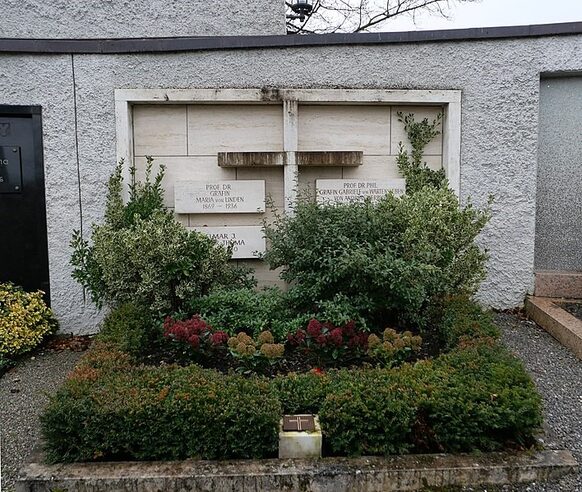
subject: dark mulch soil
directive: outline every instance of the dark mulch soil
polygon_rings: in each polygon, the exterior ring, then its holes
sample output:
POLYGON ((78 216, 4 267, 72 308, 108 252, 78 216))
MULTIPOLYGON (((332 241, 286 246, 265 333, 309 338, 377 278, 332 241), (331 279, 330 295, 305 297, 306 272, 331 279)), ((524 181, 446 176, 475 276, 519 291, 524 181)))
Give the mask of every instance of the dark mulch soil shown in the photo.
MULTIPOLYGON (((316 360, 312 353, 308 353, 297 350, 287 351, 285 356, 271 364, 266 363, 260 366, 248 366, 233 357, 224 349, 215 351, 210 356, 193 358, 189 356, 182 357, 178 354, 165 351, 161 351, 154 354, 150 354, 139 361, 147 365, 157 366, 167 364, 177 364, 185 366, 196 363, 205 368, 212 369, 225 373, 234 372, 246 374, 260 374, 270 377, 294 372, 301 373, 322 369, 339 368, 358 368, 375 366, 376 362, 366 357, 355 358, 350 360, 343 358, 340 362, 316 360)), ((414 354, 408 361, 413 361, 424 356, 421 354, 414 354)))
POLYGON ((568 312, 579 319, 582 320, 582 302, 568 302, 566 303, 561 303, 560 306, 568 312))

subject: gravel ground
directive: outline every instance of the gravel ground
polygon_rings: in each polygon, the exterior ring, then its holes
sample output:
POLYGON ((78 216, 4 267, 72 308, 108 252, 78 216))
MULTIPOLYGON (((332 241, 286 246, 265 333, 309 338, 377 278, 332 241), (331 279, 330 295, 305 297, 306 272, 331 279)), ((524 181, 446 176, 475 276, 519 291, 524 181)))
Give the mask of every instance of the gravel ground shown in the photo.
MULTIPOLYGON (((543 398, 544 403, 545 425, 544 446, 549 449, 567 449, 571 451, 578 462, 582 464, 582 362, 533 322, 520 319, 514 315, 499 313, 496 320, 502 331, 502 340, 524 363, 528 371, 534 380, 543 398)), ((522 491, 535 492, 556 492, 561 491, 582 492, 582 473, 570 475, 558 481, 520 486, 504 487, 500 489, 489 488, 484 490, 522 491)))
POLYGON ((575 303, 562 303, 562 308, 564 309, 579 319, 582 320, 582 303, 577 302, 575 303))
POLYGON ((53 393, 61 384, 67 374, 72 370, 82 353, 66 350, 64 351, 45 351, 36 353, 32 358, 28 358, 22 361, 14 368, 0 378, 0 442, 2 463, 1 467, 2 491, 7 492, 12 490, 18 470, 37 444, 40 434, 38 417, 47 401, 47 395, 53 393))
MULTIPOLYGON (((546 424, 544 444, 548 449, 570 449, 578 461, 582 464, 582 363, 544 331, 533 323, 510 314, 501 313, 497 315, 497 321, 503 332, 502 340, 523 362, 536 383, 544 399, 546 424)), ((38 441, 39 435, 38 417, 47 399, 46 394, 54 392, 80 357, 82 353, 67 351, 57 352, 47 351, 23 362, 0 379, 0 423, 2 442, 2 488, 5 492, 11 490, 17 471, 38 441)), ((466 491, 556 492, 561 491, 582 492, 582 473, 566 477, 557 482, 488 488, 467 488, 466 491)))

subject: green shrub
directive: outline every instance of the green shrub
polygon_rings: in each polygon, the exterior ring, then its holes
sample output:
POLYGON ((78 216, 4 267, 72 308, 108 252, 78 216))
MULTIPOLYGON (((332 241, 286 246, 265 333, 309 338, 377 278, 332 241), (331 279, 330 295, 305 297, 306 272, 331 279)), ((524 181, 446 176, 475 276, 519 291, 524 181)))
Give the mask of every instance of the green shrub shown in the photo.
POLYGON ((89 291, 94 302, 100 306, 104 303, 114 306, 125 303, 132 303, 148 306, 155 312, 168 313, 182 310, 184 300, 207 294, 215 285, 252 285, 245 272, 228 263, 232 252, 201 232, 189 231, 175 220, 172 213, 163 207, 163 196, 160 184, 163 176, 163 169, 151 182, 150 177, 152 161, 148 159, 145 183, 138 183, 135 179, 135 166, 131 167, 130 197, 128 203, 124 204, 122 198, 122 163, 110 178, 105 221, 102 225, 93 225, 91 246, 76 230, 71 244, 73 251, 71 262, 74 268, 73 277, 89 291))
POLYGON ((272 381, 272 387, 281 402, 284 413, 289 414, 319 413, 319 411, 323 402, 330 391, 337 372, 332 370, 324 372, 315 371, 301 374, 292 373, 275 377, 272 381))
POLYGON ((272 381, 272 385, 286 412, 319 413, 326 443, 333 453, 341 455, 366 454, 390 454, 409 451, 430 452, 488 451, 501 449, 507 445, 529 446, 534 442, 534 434, 542 423, 541 400, 530 378, 519 361, 498 345, 481 343, 468 348, 455 350, 432 361, 428 360, 394 369, 369 369, 329 371, 324 373, 280 376, 272 381))
POLYGON ((413 391, 413 386, 405 384, 399 377, 401 373, 378 370, 360 370, 344 376, 324 400, 319 411, 320 420, 327 444, 332 453, 343 455, 383 455, 404 453, 411 449, 413 444, 411 438, 412 428, 416 415, 417 394, 413 391))
POLYGON ((46 336, 55 332, 59 326, 51 310, 44 302, 42 291, 26 292, 21 288, 9 283, 0 283, 0 369, 9 365, 13 357, 29 351, 38 345, 46 336))
POLYGON ((534 431, 542 425, 541 399, 533 383, 520 362, 503 348, 495 344, 479 344, 469 348, 456 350, 437 359, 432 363, 421 363, 416 366, 416 377, 427 384, 419 406, 421 415, 430 430, 429 434, 434 442, 432 447, 449 452, 470 451, 474 450, 489 451, 498 450, 508 444, 524 446, 532 444, 534 431))
POLYGON ((488 220, 490 212, 477 210, 470 205, 459 206, 457 197, 451 190, 427 188, 422 191, 399 198, 389 194, 376 205, 369 202, 326 206, 304 201, 296 207, 294 216, 278 216, 273 225, 265 227, 266 236, 272 245, 264 257, 272 268, 282 268, 282 278, 292 284, 290 298, 295 300, 297 309, 309 312, 315 302, 333 301, 339 294, 348 306, 373 323, 385 326, 398 317, 417 323, 423 320, 426 308, 435 300, 448 296, 474 292, 484 277, 487 255, 475 244, 474 240, 488 220))
POLYGON ((433 312, 434 326, 427 327, 429 334, 437 338, 436 342, 442 350, 451 350, 459 345, 463 340, 485 338, 489 337, 496 339, 500 336, 500 332, 493 319, 491 312, 485 310, 467 296, 457 296, 445 300, 442 306, 437 306, 433 312))
POLYGON ((111 343, 117 345, 121 351, 128 353, 134 357, 139 358, 159 348, 163 335, 161 325, 154 320, 150 310, 146 307, 129 303, 118 306, 112 309, 105 319, 100 332, 97 338, 101 341, 111 343))
POLYGON ((213 459, 224 458, 252 458, 273 456, 277 451, 278 427, 281 410, 280 404, 270 391, 268 383, 262 379, 219 374, 196 366, 181 367, 150 368, 141 366, 123 370, 103 371, 96 375, 96 370, 86 367, 74 373, 61 390, 53 397, 42 418, 48 460, 52 462, 131 459, 136 460, 173 460, 191 458, 213 459))
POLYGON ((357 310, 352 307, 348 299, 339 294, 332 299, 324 301, 303 303, 304 309, 296 309, 300 302, 290 297, 288 293, 276 288, 267 288, 258 291, 250 288, 217 288, 207 295, 200 298, 193 298, 188 305, 187 312, 194 314, 198 314, 212 326, 225 331, 231 335, 244 331, 255 336, 266 330, 272 332, 277 341, 284 341, 289 334, 306 325, 313 318, 332 323, 336 325, 341 325, 353 320, 357 322, 358 326, 365 329, 366 323, 357 310))
POLYGON ((270 457, 276 452, 278 420, 283 413, 316 413, 320 416, 326 449, 336 455, 387 454, 407 452, 463 452, 499 450, 508 445, 522 447, 534 444, 533 436, 541 424, 541 400, 521 363, 490 339, 435 358, 391 369, 346 369, 277 376, 271 380, 255 376, 244 377, 202 369, 196 366, 136 367, 131 358, 114 346, 97 342, 70 377, 64 387, 53 397, 42 419, 48 456, 51 461, 85 461, 97 459, 156 459, 270 457))
POLYGON ((294 319, 298 315, 289 309, 285 293, 276 288, 268 288, 258 291, 248 288, 217 288, 204 297, 191 299, 187 310, 191 313, 198 314, 214 328, 224 330, 232 336, 243 330, 254 337, 266 330, 270 330, 278 341, 286 338, 287 333, 301 326, 302 321, 294 319))
POLYGON ((402 142, 400 142, 397 163, 400 173, 406 178, 406 192, 410 194, 420 191, 427 187, 443 188, 448 185, 444 169, 434 170, 430 169, 423 160, 425 147, 436 137, 441 134, 437 129, 442 119, 443 114, 439 113, 435 119, 431 122, 426 118, 418 122, 416 121, 412 113, 406 115, 402 112, 397 112, 398 120, 404 124, 404 129, 410 142, 412 149, 410 154, 404 148, 402 142))

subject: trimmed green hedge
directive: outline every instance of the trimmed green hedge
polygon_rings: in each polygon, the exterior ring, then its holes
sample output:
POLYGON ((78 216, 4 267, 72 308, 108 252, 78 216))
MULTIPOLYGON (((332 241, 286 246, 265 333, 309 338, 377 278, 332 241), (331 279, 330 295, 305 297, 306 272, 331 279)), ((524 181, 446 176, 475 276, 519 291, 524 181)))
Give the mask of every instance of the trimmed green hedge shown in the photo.
POLYGON ((314 412, 319 414, 329 448, 333 453, 345 455, 372 454, 390 454, 409 451, 428 452, 492 451, 511 445, 527 446, 533 443, 533 435, 542 422, 541 401, 533 383, 518 360, 498 345, 481 343, 462 349, 455 350, 434 360, 429 360, 391 370, 368 369, 331 371, 323 375, 304 374, 276 378, 272 383, 286 413, 314 412))
POLYGON ((103 355, 112 365, 104 370, 98 357, 84 363, 75 370, 64 386, 52 399, 42 418, 48 460, 52 462, 88 461, 102 459, 169 460, 193 457, 208 459, 233 458, 255 458, 275 455, 277 448, 277 430, 282 408, 266 380, 233 375, 224 376, 214 371, 192 366, 187 367, 171 366, 160 368, 125 365, 123 352, 115 352, 108 357, 103 349, 103 355), (114 367, 118 359, 122 365, 114 367))
POLYGON ((493 342, 475 344, 431 360, 395 369, 367 369, 331 371, 322 375, 310 374, 280 376, 273 379, 222 374, 195 366, 135 367, 127 355, 103 345, 97 346, 71 376, 66 384, 52 399, 42 419, 49 461, 86 461, 98 459, 126 459, 149 460, 197 457, 206 459, 268 457, 276 454, 278 421, 282 413, 313 412, 319 414, 328 451, 341 455, 380 455, 407 452, 449 452, 500 449, 509 444, 524 446, 533 444, 533 434, 541 424, 541 402, 533 384, 519 361, 493 342))

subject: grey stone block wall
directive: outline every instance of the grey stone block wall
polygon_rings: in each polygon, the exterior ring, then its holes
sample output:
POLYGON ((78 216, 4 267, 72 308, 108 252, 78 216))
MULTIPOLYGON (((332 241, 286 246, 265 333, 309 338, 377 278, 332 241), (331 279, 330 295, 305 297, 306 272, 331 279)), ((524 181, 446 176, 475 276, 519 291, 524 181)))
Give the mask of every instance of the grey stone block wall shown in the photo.
POLYGON ((90 224, 101 219, 104 207, 106 178, 115 166, 114 89, 119 88, 314 87, 331 87, 425 89, 461 89, 462 100, 461 195, 479 205, 485 204, 489 193, 494 194, 493 219, 480 238, 481 244, 490 251, 489 274, 479 293, 480 301, 497 308, 509 308, 521 305, 527 292, 533 288, 539 91, 540 72, 582 70, 582 35, 559 37, 383 45, 210 51, 175 54, 90 55, 60 56, 1 56, 0 91, 4 103, 42 105, 44 110, 45 155, 51 277, 54 307, 65 331, 93 332, 98 318, 92 306, 83 304, 80 289, 70 278, 68 242, 71 230, 80 226, 72 98, 71 63, 73 59, 76 74, 81 203, 85 233, 90 230, 90 224))
POLYGON ((541 82, 538 169, 537 188, 536 245, 535 270, 582 271, 582 77, 567 77, 565 78, 544 78, 541 82))
POLYGON ((30 38, 43 39, 66 38, 115 38, 193 36, 286 34, 284 0, 256 0, 250 1, 230 0, 2 0, 1 5, 2 20, 0 24, 0 38, 30 38))

